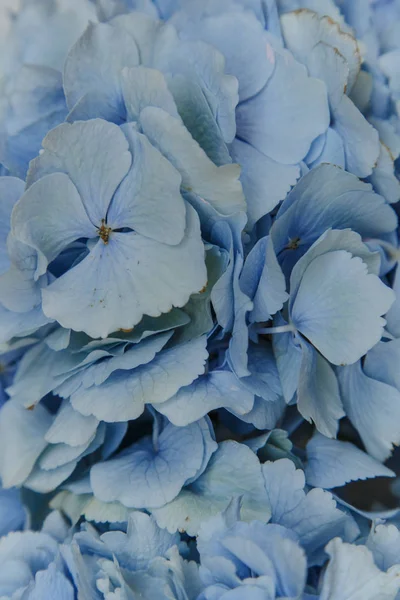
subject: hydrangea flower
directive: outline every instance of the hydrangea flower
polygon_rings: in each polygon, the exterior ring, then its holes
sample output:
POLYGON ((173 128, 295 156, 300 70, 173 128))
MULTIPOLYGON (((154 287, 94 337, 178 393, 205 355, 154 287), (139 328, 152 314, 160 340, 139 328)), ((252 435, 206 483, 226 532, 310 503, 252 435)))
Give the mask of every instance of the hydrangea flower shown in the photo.
POLYGON ((87 0, 68 2, 64 0, 24 0, 20 9, 12 18, 8 37, 3 43, 2 57, 0 67, 0 161, 14 176, 25 177, 30 160, 38 154, 43 138, 49 130, 65 120, 67 112, 62 83, 62 71, 66 55, 70 47, 82 33, 90 20, 95 20, 95 11, 87 0))
POLYGON ((398 156, 400 151, 398 64, 399 1, 293 0, 83 0, 24 0, 12 20, 0 63, 0 545, 0 596, 16 600, 92 598, 96 600, 214 600, 219 599, 396 600, 400 595, 398 480, 399 407, 398 354, 399 320, 398 156))

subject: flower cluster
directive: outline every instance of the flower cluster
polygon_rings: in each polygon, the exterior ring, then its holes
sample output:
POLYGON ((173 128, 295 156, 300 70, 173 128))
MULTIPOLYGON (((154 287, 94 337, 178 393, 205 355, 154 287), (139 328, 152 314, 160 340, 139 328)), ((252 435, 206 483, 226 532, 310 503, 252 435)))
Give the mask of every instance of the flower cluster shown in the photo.
POLYGON ((389 482, 400 470, 396 446, 400 444, 400 298, 398 205, 400 194, 400 1, 392 0, 21 0, 19 11, 12 15, 0 62, 0 526, 0 598, 15 600, 135 600, 393 600, 400 598, 399 481, 389 482), (357 488, 359 480, 371 480, 368 488, 357 488))

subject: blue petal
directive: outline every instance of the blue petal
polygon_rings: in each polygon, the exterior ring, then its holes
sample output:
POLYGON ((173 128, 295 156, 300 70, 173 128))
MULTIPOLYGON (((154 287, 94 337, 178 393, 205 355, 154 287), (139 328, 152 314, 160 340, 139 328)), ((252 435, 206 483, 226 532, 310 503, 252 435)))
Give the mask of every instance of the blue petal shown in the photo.
POLYGON ((23 194, 25 186, 24 182, 22 180, 12 177, 0 177, 0 274, 6 271, 10 265, 6 244, 8 235, 10 230, 10 225, 11 213, 15 204, 23 194))
MULTIPOLYGON (((361 364, 358 362, 351 366, 338 370, 338 377, 344 409, 347 415, 360 435, 366 449, 375 458, 382 461, 386 460, 392 452, 393 446, 400 443, 400 391, 387 383, 372 376, 368 376, 368 371, 362 368, 361 364)), ((380 343, 375 358, 379 365, 384 356, 380 360, 379 353, 380 343)))
MULTIPOLYGON (((345 249, 339 249, 311 258, 313 251, 319 252, 317 242, 297 264, 291 275, 291 291, 297 290, 295 298, 291 297, 291 318, 297 329, 333 364, 342 365, 354 363, 380 340, 385 322, 381 316, 387 312, 394 300, 394 293, 381 282, 376 275, 368 273, 367 266, 358 256, 354 256, 345 249), (299 287, 294 283, 307 261, 308 265, 305 269, 299 287)), ((330 232, 326 232, 325 241, 330 237, 330 232)))
POLYGON ((319 80, 308 77, 306 69, 294 60, 288 51, 284 50, 275 51, 271 48, 272 55, 275 62, 274 71, 270 79, 262 91, 254 97, 239 105, 237 111, 237 136, 248 143, 273 160, 285 164, 296 164, 306 156, 314 139, 325 131, 329 124, 329 112, 326 97, 325 85, 319 80), (291 94, 286 93, 288 89, 292 90, 291 94))
POLYGON ((38 264, 35 275, 36 278, 45 273, 48 265, 70 244, 80 238, 94 238, 97 234, 96 228, 89 219, 77 190, 67 175, 60 173, 54 173, 44 177, 32 185, 22 197, 16 206, 12 218, 12 226, 15 237, 38 251, 38 264), (56 202, 54 200, 54 193, 57 189, 56 202))
POLYGON ((252 225, 275 208, 279 201, 283 199, 298 179, 300 172, 298 165, 285 165, 266 156, 248 143, 236 138, 230 147, 233 160, 241 165, 242 172, 241 179, 248 207, 249 225, 252 225))
POLYGON ((307 455, 308 461, 305 472, 308 485, 329 489, 342 486, 351 481, 382 476, 387 477, 395 477, 395 473, 359 449, 351 443, 327 438, 317 432, 307 444, 307 455))
POLYGON ((159 353, 150 363, 139 367, 129 372, 117 372, 113 374, 99 387, 95 386, 87 390, 83 390, 71 396, 71 402, 74 408, 86 416, 92 414, 99 419, 109 422, 123 421, 135 419, 143 412, 145 403, 156 404, 162 403, 174 396, 181 387, 191 384, 198 376, 204 372, 204 364, 207 357, 206 347, 206 339, 202 337, 159 353), (115 398, 114 403, 110 403, 110 397, 115 398))
MULTIPOLYGON (((95 119, 85 122, 78 122, 73 124, 65 123, 51 131, 43 141, 44 152, 31 163, 27 181, 28 187, 45 175, 52 173, 59 172, 67 174, 77 189, 90 220, 94 225, 99 227, 106 216, 111 199, 117 188, 129 170, 132 160, 128 147, 128 143, 120 128, 113 124, 99 119, 95 119)), ((49 200, 54 200, 54 193, 49 200)))
POLYGON ((123 130, 130 144, 130 150, 134 159, 130 170, 122 182, 113 198, 107 214, 107 225, 113 229, 128 227, 140 234, 156 241, 171 245, 177 245, 181 242, 185 232, 186 224, 186 210, 184 201, 180 193, 181 177, 171 164, 148 141, 145 136, 137 133, 132 126, 126 125, 123 130))
POLYGON ((140 117, 140 122, 143 132, 154 146, 170 161, 181 175, 183 190, 192 192, 208 202, 221 214, 228 215, 245 209, 245 202, 243 192, 239 181, 240 169, 237 164, 228 164, 218 167, 213 164, 204 151, 180 122, 161 109, 154 107, 148 107, 143 110, 140 117))
POLYGON ((366 177, 371 174, 374 166, 379 156, 380 149, 378 132, 370 125, 348 97, 344 95, 334 114, 333 127, 341 137, 343 139, 347 170, 359 177, 366 177))
POLYGON ((271 238, 266 238, 261 238, 255 245, 247 256, 240 279, 240 284, 242 291, 253 301, 253 308, 248 317, 250 323, 269 321, 273 315, 281 309, 284 303, 289 297, 286 291, 285 279, 277 260, 271 238))
POLYGON ((302 355, 302 359, 297 392, 297 403, 298 409, 302 416, 309 421, 313 421, 320 432, 329 437, 335 437, 337 433, 339 425, 339 420, 345 415, 340 396, 338 383, 334 371, 327 361, 309 344, 304 340, 301 341, 302 355))
POLYGON ((27 513, 21 501, 19 491, 15 489, 4 490, 6 489, 0 489, 0 537, 6 536, 9 532, 23 529, 27 519, 27 513))
POLYGON ((4 406, 0 412, 0 437, 1 451, 0 474, 4 486, 9 487, 22 484, 30 473, 37 459, 48 443, 44 439, 45 434, 51 423, 51 416, 43 406, 37 406, 33 411, 29 411, 10 400, 4 406))
POLYGON ((251 520, 257 518, 265 521, 268 517, 268 503, 262 480, 261 467, 257 457, 249 448, 232 441, 227 441, 220 444, 203 475, 187 489, 183 489, 176 499, 162 507, 152 511, 160 527, 167 528, 171 533, 179 530, 186 531, 190 535, 196 535, 202 522, 227 507, 232 497, 243 496, 242 503, 242 519, 251 520))
POLYGON ((400 550, 400 533, 398 529, 395 525, 385 525, 379 524, 372 527, 365 546, 372 552, 376 566, 382 570, 385 571, 394 565, 398 563, 398 558, 400 550))
POLYGON ((337 102, 346 91, 350 92, 357 78, 360 69, 361 61, 360 51, 356 39, 350 34, 341 30, 340 26, 326 13, 321 13, 328 16, 320 16, 315 12, 308 10, 292 11, 282 16, 281 21, 282 32, 286 45, 298 60, 307 66, 311 75, 325 81, 330 97, 331 105, 335 107, 337 102))
POLYGON ((5 94, 3 90, 4 101, 7 105, 7 112, 0 116, 2 123, 2 129, 0 155, 0 160, 9 169, 12 174, 25 178, 29 165, 30 160, 39 154, 42 140, 49 131, 64 121, 67 113, 61 75, 58 71, 43 66, 33 65, 23 65, 8 82, 5 94))
POLYGON ((200 229, 197 215, 189 205, 186 210, 187 224, 184 238, 179 245, 171 246, 157 242, 134 232, 122 233, 112 232, 108 245, 99 240, 88 256, 43 291, 43 309, 46 315, 56 319, 64 327, 85 332, 93 337, 105 337, 110 333, 119 329, 131 329, 141 320, 144 314, 155 317, 167 312, 174 306, 184 306, 192 293, 200 291, 205 285, 207 276, 204 258, 204 248, 200 235, 200 229))
POLYGON ((212 372, 199 377, 189 386, 181 388, 176 395, 165 402, 156 406, 157 410, 166 416, 174 425, 184 426, 201 418, 211 411, 220 408, 225 408, 237 415, 242 415, 250 411, 254 402, 254 395, 241 386, 236 376, 230 371, 212 371, 212 372))
POLYGON ((36 575, 35 582, 28 595, 29 600, 42 600, 46 597, 51 598, 49 597, 57 598, 57 600, 74 600, 75 594, 73 587, 70 581, 66 578, 64 574, 58 570, 56 563, 52 563, 46 571, 39 571, 36 575))
MULTIPOLYGON (((154 508, 162 506, 176 497, 186 482, 196 474, 202 464, 204 449, 204 440, 200 422, 184 427, 176 427, 171 424, 167 424, 161 433, 155 446, 150 438, 145 438, 115 458, 107 462, 95 465, 91 470, 91 483, 95 496, 106 502, 118 501, 126 506, 136 508, 154 508), (183 455, 185 447, 190 444, 191 452, 183 455)), ((218 447, 214 442, 214 451, 218 447)))
POLYGON ((323 547, 334 535, 342 537, 347 541, 352 541, 358 536, 359 531, 352 517, 336 508, 336 503, 330 493, 319 489, 312 490, 306 494, 303 489, 305 484, 304 473, 300 470, 296 470, 294 464, 289 459, 282 459, 277 461, 264 463, 262 468, 265 481, 265 486, 271 511, 271 522, 279 524, 296 533, 302 546, 306 549, 310 564, 321 564, 323 560, 323 547))
POLYGON ((147 568, 151 560, 157 557, 164 556, 169 548, 180 543, 178 534, 172 535, 165 530, 161 529, 157 526, 153 517, 138 511, 136 511, 129 517, 127 533, 116 531, 110 531, 103 534, 101 539, 116 557, 121 567, 126 568, 132 571, 147 568))
POLYGON ((357 546, 344 543, 336 537, 327 546, 327 552, 331 558, 324 576, 320 600, 353 600, 358 596, 364 600, 384 600, 394 599, 400 587, 399 567, 395 566, 387 572, 380 571, 374 562, 372 553, 363 546, 357 546), (362 581, 362 587, 359 586, 362 581))
POLYGON ((207 18, 199 18, 198 14, 194 15, 192 22, 188 21, 186 14, 177 15, 172 21, 184 35, 205 41, 220 50, 226 59, 226 72, 237 77, 239 84, 239 98, 241 102, 257 94, 265 85, 273 72, 274 66, 273 60, 269 59, 265 52, 266 39, 263 29, 252 13, 225 13, 207 18))
POLYGON ((283 202, 271 231, 273 244, 280 261, 291 266, 297 261, 313 242, 329 228, 340 229, 351 228, 365 238, 378 237, 395 229, 397 225, 396 214, 387 205, 382 197, 374 193, 369 185, 363 183, 356 177, 332 165, 326 164, 314 169, 305 175, 283 202), (292 248, 289 241, 293 241, 292 248))
POLYGON ((87 443, 94 435, 96 431, 99 422, 94 416, 84 416, 73 409, 69 401, 65 400, 62 404, 51 426, 45 436, 46 441, 52 444, 57 444, 62 443, 71 446, 80 446, 87 443))
POLYGON ((114 109, 117 117, 124 116, 121 85, 121 72, 124 67, 133 67, 139 65, 139 53, 134 39, 128 34, 121 30, 117 30, 109 24, 101 24, 89 23, 85 32, 72 48, 69 53, 64 66, 64 85, 68 106, 70 110, 86 94, 92 92, 100 93, 114 109))

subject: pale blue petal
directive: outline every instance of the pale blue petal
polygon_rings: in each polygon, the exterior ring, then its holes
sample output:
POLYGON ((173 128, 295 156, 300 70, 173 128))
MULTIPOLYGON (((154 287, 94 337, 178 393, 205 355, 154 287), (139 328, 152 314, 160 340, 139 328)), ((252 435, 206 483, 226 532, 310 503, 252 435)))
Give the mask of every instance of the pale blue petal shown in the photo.
MULTIPOLYGON (((222 133, 217 122, 204 91, 197 82, 194 82, 181 75, 169 76, 168 77, 168 86, 172 93, 180 116, 187 129, 213 162, 218 166, 232 162, 227 146, 222 136, 222 133)), ((233 116, 236 112, 232 110, 233 116)))
POLYGON ((168 418, 174 425, 184 426, 201 418, 211 411, 220 408, 225 408, 237 415, 243 415, 251 410, 254 402, 254 395, 242 386, 236 376, 230 371, 213 371, 198 378, 189 386, 181 388, 172 398, 161 404, 156 405, 157 410, 168 418))
POLYGON ((46 571, 38 571, 35 578, 35 582, 33 586, 29 591, 26 599, 33 600, 42 600, 45 598, 53 598, 59 600, 74 600, 75 594, 73 587, 71 583, 62 572, 59 571, 55 563, 51 563, 46 571))
POLYGON ((233 370, 238 377, 245 377, 250 375, 248 368, 248 335, 247 315, 253 308, 253 304, 248 296, 242 291, 239 278, 243 263, 242 257, 238 255, 235 262, 232 285, 233 285, 234 305, 234 320, 232 332, 232 336, 229 343, 228 358, 230 364, 233 370))
POLYGON ((343 405, 347 415, 358 432, 368 453, 377 459, 383 461, 387 459, 392 452, 393 446, 400 444, 400 391, 394 387, 367 375, 358 361, 353 365, 338 370, 338 377, 343 405))
POLYGON ((46 470, 42 469, 38 466, 35 467, 29 476, 24 482, 24 486, 33 491, 40 494, 45 494, 53 491, 65 481, 74 471, 77 465, 77 461, 75 460, 51 470, 46 470))
POLYGON ((99 119, 95 119, 85 122, 65 123, 51 131, 43 141, 44 152, 31 162, 27 180, 28 187, 44 175, 56 172, 61 172, 67 174, 77 189, 90 220, 94 225, 99 227, 106 216, 109 204, 114 193, 131 166, 132 158, 128 148, 128 143, 120 128, 113 124, 99 119))
POLYGON ((270 236, 266 238, 261 238, 255 245, 247 257, 240 278, 240 284, 242 291, 253 301, 253 308, 248 316, 250 323, 269 321, 273 315, 281 309, 283 305, 289 297, 286 291, 286 285, 284 276, 277 260, 270 236))
POLYGON ((140 67, 123 68, 121 75, 123 97, 127 114, 127 121, 139 121, 141 111, 148 106, 158 107, 164 110, 174 117, 179 119, 177 108, 173 96, 167 86, 167 83, 162 73, 157 70, 139 66, 140 67))
MULTIPOLYGON (((368 274, 367 266, 359 257, 355 257, 345 250, 335 250, 314 258, 305 270, 295 298, 291 305, 291 318, 297 329, 333 364, 342 365, 354 363, 380 340, 385 322, 381 316, 387 312, 394 300, 394 295, 391 289, 385 286, 375 274, 368 274)), ((296 267, 308 256, 306 255, 298 262, 296 267)), ((295 280, 292 272, 291 282, 295 280)))
POLYGON ((374 562, 372 553, 365 546, 357 546, 344 543, 336 537, 327 545, 327 552, 331 558, 324 576, 323 584, 319 600, 394 600, 400 587, 399 566, 394 566, 387 572, 380 571, 374 562))
POLYGON ((299 165, 288 165, 275 161, 262 153, 248 143, 236 138, 231 145, 230 149, 233 160, 241 165, 242 172, 241 179, 248 207, 249 225, 251 226, 263 216, 269 213, 283 199, 297 180, 300 174, 299 165))
POLYGON ((378 524, 373 526, 366 542, 366 547, 372 552, 376 566, 382 570, 385 571, 397 563, 398 565, 400 549, 400 533, 398 528, 394 525, 389 524, 389 525, 378 524))
POLYGON ((359 177, 366 177, 371 174, 374 166, 378 160, 380 148, 378 132, 370 125, 348 97, 344 95, 333 116, 333 127, 343 140, 346 160, 346 169, 359 177))
POLYGON ((185 531, 190 535, 196 535, 202 522, 226 508, 233 497, 242 496, 242 510, 241 515, 243 519, 249 521, 257 518, 266 521, 269 515, 269 511, 266 493, 264 488, 260 463, 254 453, 244 445, 231 441, 220 443, 219 448, 212 458, 204 474, 190 487, 181 491, 177 498, 163 507, 152 511, 160 527, 165 528, 172 532, 179 530, 185 531))
POLYGON ((181 176, 157 149, 152 146, 144 136, 136 132, 132 126, 126 125, 123 130, 127 137, 133 158, 132 167, 122 182, 113 198, 107 214, 107 225, 113 229, 129 227, 139 234, 159 242, 175 246, 181 242, 185 232, 186 224, 186 210, 185 203, 180 193, 181 176))
POLYGON ((326 82, 330 98, 331 106, 335 108, 342 95, 347 91, 350 92, 357 78, 361 64, 361 56, 356 39, 346 31, 342 31, 337 22, 328 16, 320 16, 315 12, 308 10, 292 11, 282 16, 281 21, 282 32, 286 45, 300 62, 306 65, 311 75, 319 78, 326 82))
POLYGON ((381 144, 379 157, 376 165, 369 179, 377 193, 381 194, 389 203, 395 203, 399 201, 400 197, 400 183, 395 173, 394 162, 393 157, 388 149, 385 145, 381 144))
POLYGON ((271 514, 271 522, 279 524, 296 533, 302 546, 306 549, 310 564, 320 564, 324 561, 323 552, 325 544, 335 536, 339 536, 348 541, 353 541, 359 534, 358 528, 351 516, 339 510, 331 494, 320 489, 314 489, 306 494, 303 489, 305 484, 304 472, 297 470, 292 462, 286 458, 273 462, 266 462, 262 467, 271 514))
POLYGON ((195 121, 201 120, 208 115, 216 123, 211 125, 211 132, 215 131, 218 145, 224 142, 229 143, 234 139, 236 131, 235 110, 238 100, 238 82, 236 77, 226 74, 225 58, 216 48, 204 42, 203 38, 199 41, 184 41, 171 32, 167 43, 166 31, 164 31, 163 44, 159 43, 155 45, 154 60, 154 67, 168 75, 168 81, 180 114, 185 124, 194 137, 202 145, 196 134, 200 134, 200 138, 204 138, 199 130, 206 126, 206 122, 196 124, 195 121), (193 105, 196 109, 197 115, 188 116, 191 110, 190 105, 185 103, 188 97, 194 100, 193 105), (204 108, 199 96, 199 91, 208 105, 208 111, 204 108))
POLYGON ((400 269, 396 268, 393 281, 392 288, 396 295, 395 301, 389 310, 385 317, 387 324, 386 329, 393 335, 397 338, 400 337, 400 269))
POLYGON ((117 30, 109 24, 89 23, 85 32, 72 48, 69 53, 64 66, 64 85, 68 106, 70 110, 87 93, 100 91, 113 107, 117 116, 124 116, 121 83, 121 72, 124 67, 133 67, 139 64, 139 53, 134 39, 122 30, 117 30))
POLYGON ((308 460, 305 472, 307 483, 315 487, 329 489, 342 486, 351 481, 379 477, 395 477, 395 473, 359 449, 351 443, 327 438, 317 432, 307 444, 307 456, 308 460))
POLYGON ((33 334, 41 327, 51 322, 51 319, 49 319, 44 315, 40 306, 35 308, 27 313, 18 313, 7 309, 0 303, 0 343, 6 343, 11 339, 15 337, 24 337, 33 334))
POLYGON ((237 113, 237 136, 248 143, 273 160, 285 164, 296 164, 306 156, 314 139, 319 135, 325 132, 329 124, 329 111, 327 102, 325 85, 319 80, 309 77, 304 66, 297 63, 289 52, 285 50, 275 51, 271 48, 272 57, 275 63, 274 71, 268 83, 260 93, 238 106, 237 113))
POLYGON ((46 433, 45 440, 51 444, 58 444, 62 443, 71 446, 80 446, 87 443, 94 436, 99 422, 94 416, 85 416, 74 410, 68 400, 64 400, 51 426, 46 433))
MULTIPOLYGON (((283 395, 287 403, 290 403, 298 387, 300 372, 302 361, 302 351, 298 337, 290 333, 284 333, 272 336, 272 343, 278 372, 282 388, 283 395)), ((274 320, 274 325, 283 325, 287 324, 280 316, 274 320)))
POLYGON ((121 567, 136 570, 147 568, 152 559, 161 556, 165 556, 168 549, 175 545, 179 545, 179 538, 178 534, 172 535, 165 530, 161 529, 157 526, 153 517, 139 511, 135 511, 131 515, 128 522, 127 534, 119 531, 110 531, 102 534, 101 539, 116 557, 121 567))
POLYGON ((372 349, 365 358, 364 365, 365 372, 368 376, 392 386, 398 390, 400 390, 400 374, 397 367, 400 354, 400 340, 396 339, 385 343, 381 342, 372 349))
POLYGON ((307 163, 310 168, 314 169, 317 165, 325 163, 330 163, 344 169, 346 168, 346 164, 343 141, 337 132, 331 127, 329 127, 326 134, 325 144, 321 153, 315 161, 307 163))
POLYGON ((187 206, 186 210, 187 224, 185 236, 180 244, 173 246, 165 245, 135 233, 123 233, 111 232, 108 245, 99 240, 87 257, 43 291, 43 310, 46 315, 56 319, 63 327, 85 332, 93 337, 105 337, 110 333, 119 329, 131 329, 141 320, 144 314, 155 317, 167 312, 174 306, 184 306, 192 293, 200 291, 205 285, 207 276, 204 258, 204 248, 200 235, 200 229, 197 215, 191 207, 187 206))
POLYGON ((241 102, 257 94, 265 85, 272 74, 274 67, 274 62, 265 51, 266 37, 262 27, 252 13, 225 13, 208 18, 200 19, 197 14, 190 24, 186 22, 186 16, 181 24, 179 14, 172 21, 187 36, 204 40, 220 50, 224 56, 226 61, 225 72, 238 78, 239 86, 239 98, 241 102))
POLYGON ((305 340, 301 340, 302 358, 297 393, 297 402, 298 410, 305 419, 311 422, 313 421, 320 432, 329 437, 335 437, 337 433, 339 425, 339 419, 345 416, 339 391, 339 386, 334 371, 328 362, 309 344, 305 340))
POLYGON ((11 213, 15 204, 23 194, 25 186, 24 182, 22 180, 12 177, 0 177, 0 274, 6 271, 10 265, 10 261, 8 256, 6 247, 7 239, 10 229, 10 225, 11 213))
POLYGON ((42 140, 49 131, 64 121, 67 114, 67 110, 60 72, 48 67, 31 64, 25 64, 14 73, 8 80, 2 92, 5 108, 4 112, 1 116, 2 126, 0 157, 1 161, 13 174, 25 179, 30 160, 39 154, 42 140))
POLYGON ((104 21, 111 19, 117 15, 126 13, 128 8, 130 8, 144 13, 152 17, 157 18, 157 10, 151 0, 97 0, 99 18, 104 21))
POLYGON ((259 430, 272 429, 276 426, 277 422, 282 418, 286 408, 286 403, 282 396, 277 396, 273 402, 267 401, 260 397, 256 396, 254 400, 254 406, 249 412, 243 415, 236 415, 244 422, 252 424, 259 430))
POLYGON ((208 202, 221 214, 228 215, 245 209, 245 200, 239 180, 240 172, 239 166, 235 164, 229 164, 218 167, 213 164, 204 151, 180 122, 161 109, 153 107, 148 107, 143 110, 140 117, 140 122, 143 132, 154 146, 173 164, 182 177, 182 186, 183 190, 196 194, 208 202))
POLYGON ((94 415, 100 420, 111 422, 123 421, 135 419, 143 413, 145 403, 161 404, 175 395, 180 388, 189 385, 200 375, 204 372, 204 364, 208 355, 206 349, 206 339, 202 337, 160 353, 147 365, 143 365, 130 372, 118 372, 113 374, 101 386, 79 391, 71 397, 71 403, 75 409, 85 415, 94 415))
POLYGON ((14 236, 22 242, 38 250, 38 264, 35 275, 36 278, 45 273, 48 265, 70 244, 80 238, 91 238, 96 237, 97 233, 95 226, 90 221, 78 192, 76 188, 68 176, 63 173, 54 173, 44 177, 29 187, 16 206, 12 218, 12 228, 14 236))
POLYGON ((37 459, 48 443, 44 439, 45 434, 51 423, 52 418, 45 408, 39 405, 33 411, 29 411, 10 400, 2 408, 0 412, 0 437, 1 451, 0 474, 3 486, 8 487, 22 484, 29 475, 37 459))
POLYGON ((365 238, 376 237, 394 230, 397 225, 397 219, 393 210, 387 205, 382 197, 374 193, 370 185, 364 183, 354 176, 332 165, 326 164, 317 167, 304 176, 284 201, 279 211, 278 216, 271 230, 271 235, 275 250, 281 262, 294 264, 313 242, 329 228, 342 229, 351 228, 365 238))
MULTIPOLYGON (((167 424, 159 436, 155 446, 150 438, 145 438, 121 454, 108 462, 95 465, 91 470, 91 483, 95 496, 106 502, 118 501, 130 508, 154 508, 162 506, 176 497, 185 484, 189 480, 198 472, 203 460, 204 444, 202 431, 199 422, 185 427, 176 427, 171 424, 167 424), (183 451, 190 444, 190 454, 183 451)), ((214 442, 214 451, 217 446, 214 442)))
POLYGON ((277 401, 282 395, 282 389, 275 357, 273 351, 272 345, 264 340, 259 339, 257 344, 250 342, 248 349, 248 367, 250 372, 250 376, 240 379, 243 386, 268 402, 273 403, 277 401))
POLYGON ((11 532, 23 529, 27 521, 27 513, 21 501, 20 493, 17 489, 11 488, 13 489, 0 489, 0 538, 11 532))

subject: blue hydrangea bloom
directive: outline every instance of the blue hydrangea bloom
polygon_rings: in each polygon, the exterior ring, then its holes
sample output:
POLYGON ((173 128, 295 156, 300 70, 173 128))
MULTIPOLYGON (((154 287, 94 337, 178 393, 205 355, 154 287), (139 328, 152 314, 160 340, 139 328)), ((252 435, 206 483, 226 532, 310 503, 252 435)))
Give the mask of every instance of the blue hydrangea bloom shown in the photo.
POLYGON ((400 323, 399 177, 399 101, 400 3, 396 0, 56 0, 21 0, 20 9, 11 15, 0 58, 0 567, 0 596, 5 599, 184 600, 400 600, 399 507, 400 380, 398 375, 400 323))

